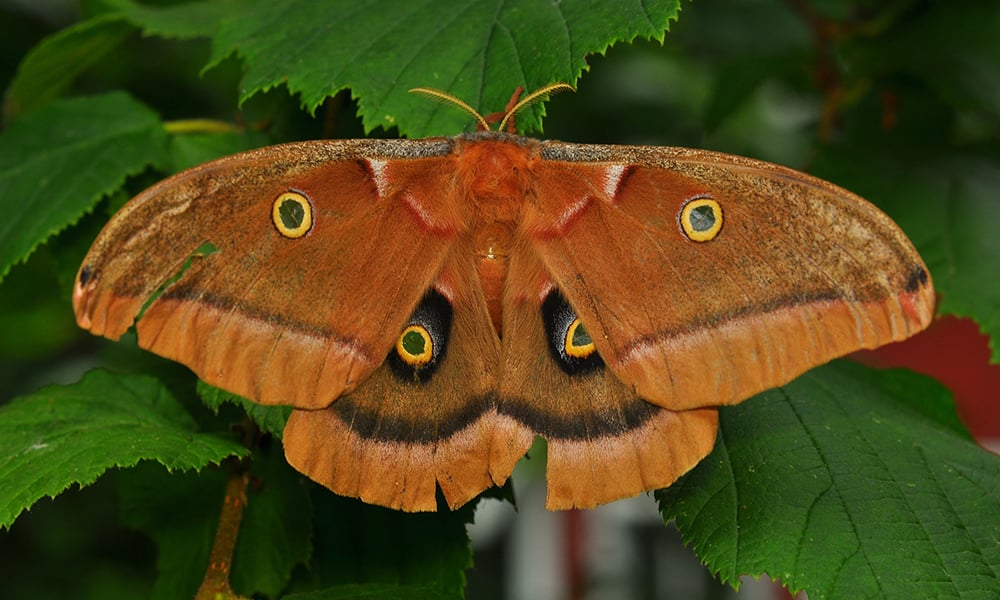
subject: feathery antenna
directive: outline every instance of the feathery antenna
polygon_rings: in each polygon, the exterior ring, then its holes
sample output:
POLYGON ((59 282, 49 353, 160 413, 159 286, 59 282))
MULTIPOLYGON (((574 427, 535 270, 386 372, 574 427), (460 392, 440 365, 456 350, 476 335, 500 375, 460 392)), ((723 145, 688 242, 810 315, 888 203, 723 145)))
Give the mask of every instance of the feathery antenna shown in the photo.
MULTIPOLYGON (((519 101, 505 113, 497 129, 498 131, 502 131, 515 114, 525 107, 537 102, 543 101, 553 94, 565 90, 575 91, 573 87, 564 83, 555 83, 540 88, 519 101)), ((492 129, 486 119, 466 102, 449 93, 431 88, 419 87, 408 90, 409 92, 425 95, 439 102, 452 105, 457 107, 473 116, 483 130, 488 131, 492 129)))

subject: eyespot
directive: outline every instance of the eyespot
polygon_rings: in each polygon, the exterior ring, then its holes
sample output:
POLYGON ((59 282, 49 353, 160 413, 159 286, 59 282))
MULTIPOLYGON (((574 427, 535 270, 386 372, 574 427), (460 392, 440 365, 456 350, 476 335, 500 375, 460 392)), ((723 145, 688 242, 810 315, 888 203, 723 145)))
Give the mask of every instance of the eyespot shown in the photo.
POLYGON ((716 201, 710 198, 695 198, 684 204, 678 217, 683 233, 691 240, 697 242, 705 242, 714 239, 721 230, 723 222, 723 215, 721 207, 716 201))
POLYGON ((422 368, 430 362, 433 357, 434 344, 430 332, 421 325, 409 325, 403 331, 397 340, 396 351, 400 358, 407 364, 416 369, 422 368))
POLYGON ((543 323, 551 354, 562 370, 568 374, 573 375, 589 372, 601 368, 604 364, 593 343, 591 336, 573 309, 558 291, 554 291, 545 298, 541 307, 543 323))
POLYGON ((566 337, 564 343, 565 352, 568 356, 576 358, 586 358, 596 352, 592 339, 577 316, 571 323, 566 333, 566 337))
POLYGON ((452 307, 446 298, 437 291, 432 289, 424 297, 398 336, 395 346, 387 358, 388 365, 400 380, 410 383, 422 383, 428 381, 444 358, 452 323, 452 307))
POLYGON ((310 231, 313 225, 313 211, 311 201, 303 194, 292 190, 281 194, 274 201, 272 211, 272 221, 282 236, 293 239, 302 237, 310 231))

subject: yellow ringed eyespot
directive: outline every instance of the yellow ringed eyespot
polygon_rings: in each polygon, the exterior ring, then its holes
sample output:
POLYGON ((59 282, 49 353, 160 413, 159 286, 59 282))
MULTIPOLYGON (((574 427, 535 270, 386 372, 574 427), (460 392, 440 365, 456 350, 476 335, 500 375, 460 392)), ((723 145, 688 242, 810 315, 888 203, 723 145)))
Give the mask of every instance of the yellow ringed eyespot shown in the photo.
POLYGON ((293 239, 300 238, 309 232, 313 225, 313 209, 310 200, 302 193, 290 191, 281 194, 274 201, 272 211, 272 220, 279 233, 285 237, 293 239))
POLYGON ((705 242, 714 239, 721 230, 723 222, 723 213, 720 205, 714 200, 710 198, 695 198, 684 204, 679 215, 679 220, 683 233, 691 240, 697 242, 705 242))
POLYGON ((541 308, 542 321, 551 356, 562 371, 571 376, 584 376, 604 367, 604 363, 594 344, 590 334, 566 299, 558 290, 554 288, 543 298, 541 308))
POLYGON ((402 329, 397 338, 395 345, 386 354, 386 363, 399 382, 409 385, 421 385, 429 382, 445 359, 452 326, 453 309, 448 299, 435 288, 431 288, 420 301, 407 321, 401 324, 402 329))
POLYGON ((566 333, 565 344, 565 355, 575 358, 587 358, 595 352, 595 347, 591 338, 586 329, 577 317, 571 323, 566 333))
POLYGON ((433 340, 427 329, 420 325, 409 325, 403 331, 397 340, 396 349, 398 356, 408 365, 415 368, 419 368, 429 363, 433 357, 433 340))

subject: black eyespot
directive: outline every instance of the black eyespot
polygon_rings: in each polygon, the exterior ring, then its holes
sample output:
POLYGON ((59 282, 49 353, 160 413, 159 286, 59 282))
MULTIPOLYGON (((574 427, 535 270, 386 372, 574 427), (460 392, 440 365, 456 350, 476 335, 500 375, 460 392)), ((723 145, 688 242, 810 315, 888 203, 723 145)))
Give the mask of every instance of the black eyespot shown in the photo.
POLYGON ((565 299, 558 291, 553 291, 544 300, 541 307, 543 323, 551 354, 563 371, 570 375, 586 373, 602 368, 604 364, 594 345, 589 332, 565 299))
POLYGON ((402 381, 412 383, 422 383, 428 381, 444 358, 451 329, 453 310, 448 300, 433 288, 424 297, 402 330, 392 351, 388 354, 387 361, 394 374, 402 381))

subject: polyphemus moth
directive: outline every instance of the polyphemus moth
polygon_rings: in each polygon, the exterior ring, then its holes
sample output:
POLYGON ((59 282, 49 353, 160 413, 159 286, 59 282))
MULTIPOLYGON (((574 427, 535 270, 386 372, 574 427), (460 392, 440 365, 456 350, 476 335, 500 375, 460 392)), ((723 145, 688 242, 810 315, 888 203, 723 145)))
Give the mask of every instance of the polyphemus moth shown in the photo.
MULTIPOLYGON (((176 175, 139 194, 113 217, 95 241, 78 273, 72 300, 79 325, 115 340, 136 322, 140 346, 189 366, 203 380, 259 402, 295 406, 282 439, 289 464, 336 493, 404 511, 434 511, 438 488, 449 507, 459 507, 490 486, 504 482, 537 435, 548 439, 548 509, 588 507, 669 485, 709 453, 717 434, 717 406, 734 404, 841 355, 908 337, 931 322, 935 299, 929 272, 903 232, 872 204, 830 183, 774 164, 696 149, 576 144, 532 139, 489 129, 488 122, 463 103, 485 130, 449 138, 313 141, 272 146, 216 160, 176 175)), ((508 110, 506 120, 525 103, 553 90, 547 87, 508 110)))

